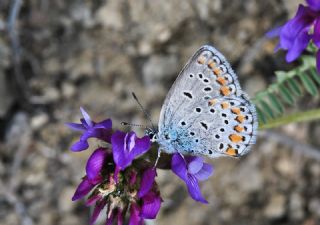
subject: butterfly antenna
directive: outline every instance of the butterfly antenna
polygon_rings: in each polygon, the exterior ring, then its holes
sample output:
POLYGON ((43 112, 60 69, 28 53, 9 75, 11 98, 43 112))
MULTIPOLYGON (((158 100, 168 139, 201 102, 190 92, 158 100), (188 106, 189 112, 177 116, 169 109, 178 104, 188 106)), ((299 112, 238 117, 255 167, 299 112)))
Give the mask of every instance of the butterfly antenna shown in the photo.
POLYGON ((145 125, 135 124, 130 123, 126 122, 121 122, 121 125, 126 126, 135 127, 139 127, 147 129, 147 127, 145 125))
POLYGON ((150 116, 147 112, 143 107, 139 100, 138 99, 135 93, 133 92, 132 91, 132 95, 135 100, 138 104, 140 108, 148 120, 151 125, 153 130, 156 130, 155 126, 153 124, 150 116))

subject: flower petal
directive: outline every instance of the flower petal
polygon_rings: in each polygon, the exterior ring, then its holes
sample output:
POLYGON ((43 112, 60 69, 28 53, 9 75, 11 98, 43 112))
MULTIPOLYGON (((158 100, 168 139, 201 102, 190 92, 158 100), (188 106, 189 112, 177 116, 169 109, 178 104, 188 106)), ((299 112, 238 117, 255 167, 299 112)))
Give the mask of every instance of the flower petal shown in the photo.
POLYGON ((308 34, 309 27, 300 32, 294 41, 294 42, 293 46, 289 49, 287 54, 286 56, 286 60, 287 62, 291 62, 298 58, 301 54, 303 50, 307 47, 309 42, 311 38, 311 35, 308 34))
POLYGON ((266 33, 266 37, 271 38, 273 38, 279 36, 282 28, 284 26, 280 26, 275 28, 274 28, 266 33))
POLYGON ((134 203, 132 203, 130 209, 130 214, 129 225, 138 225, 142 224, 143 220, 144 219, 140 218, 139 213, 140 215, 140 210, 138 205, 134 203))
POLYGON ((203 165, 203 161, 204 161, 202 157, 198 157, 190 156, 192 157, 188 156, 190 157, 186 157, 187 162, 189 162, 188 165, 188 172, 192 174, 198 173, 201 169, 203 165))
POLYGON ((154 193, 154 192, 150 192, 142 198, 143 202, 140 216, 145 219, 155 219, 160 209, 161 205, 161 200, 160 196, 154 193))
POLYGON ((296 38, 300 32, 310 26, 313 22, 314 18, 312 14, 308 8, 300 4, 297 12, 294 18, 293 18, 286 23, 281 30, 280 35, 280 42, 281 48, 286 49, 290 49, 294 44, 296 38))
POLYGON ((85 121, 86 121, 87 125, 91 127, 93 126, 93 123, 89 115, 84 109, 85 108, 80 107, 81 112, 85 121))
POLYGON ((187 178, 187 166, 185 161, 181 155, 179 153, 175 153, 172 158, 171 163, 171 168, 173 172, 183 180, 186 180, 187 178))
POLYGON ((90 219, 90 225, 93 225, 97 219, 101 211, 104 207, 106 205, 106 201, 102 200, 102 201, 97 202, 93 211, 93 213, 90 219))
MULTIPOLYGON (((117 183, 119 182, 119 173, 121 169, 118 165, 116 165, 114 173, 113 178, 116 184, 117 183)), ((112 180, 112 177, 111 178, 112 180)))
POLYGON ((111 129, 112 127, 112 123, 111 119, 108 119, 104 120, 100 122, 95 124, 94 127, 95 128, 111 129))
POLYGON ((320 18, 318 18, 315 22, 314 28, 313 37, 312 36, 313 41, 318 48, 320 48, 320 18))
POLYGON ((204 203, 208 203, 203 197, 201 193, 199 185, 197 180, 195 176, 188 174, 188 179, 185 180, 188 190, 189 193, 192 198, 197 201, 204 203))
POLYGON ((112 225, 113 224, 114 216, 115 213, 113 209, 111 213, 110 211, 110 216, 108 212, 107 213, 107 218, 106 225, 112 225))
POLYGON ((197 179, 201 181, 207 180, 212 174, 213 172, 213 168, 210 164, 204 163, 202 168, 201 169, 198 173, 194 174, 197 179))
POLYGON ((123 225, 123 221, 125 216, 125 212, 124 214, 120 208, 119 207, 117 214, 117 224, 119 225, 123 225))
POLYGON ((129 179, 129 185, 132 186, 136 183, 137 177, 137 172, 135 170, 131 170, 130 172, 129 179))
POLYGON ((149 150, 150 146, 151 146, 150 139, 148 136, 142 137, 144 138, 137 138, 134 133, 135 132, 125 133, 120 131, 116 131, 112 136, 111 139, 111 143, 113 147, 113 157, 115 162, 122 170, 129 166, 134 159, 134 158, 143 153, 149 150))
POLYGON ((85 203, 86 206, 90 206, 96 203, 97 201, 102 199, 102 196, 100 195, 94 195, 90 197, 89 197, 85 203))
POLYGON ((126 153, 124 147, 125 149, 125 139, 126 133, 120 131, 117 131, 112 135, 111 139, 111 143, 113 147, 113 156, 115 164, 121 168, 121 169, 125 169, 128 165, 130 165, 132 160, 133 160, 131 155, 126 153))
POLYGON ((86 150, 89 146, 88 142, 86 140, 84 141, 80 141, 82 140, 79 141, 75 143, 70 147, 71 151, 77 152, 81 151, 86 150))
POLYGON ((96 149, 89 158, 86 165, 86 170, 87 176, 89 180, 94 180, 100 173, 106 158, 107 154, 107 153, 104 149, 100 148, 98 149, 96 149))
POLYGON ((140 189, 138 193, 138 197, 141 198, 146 194, 149 192, 153 185, 155 179, 156 173, 156 169, 154 168, 149 168, 143 173, 140 186, 140 189))
POLYGON ((124 151, 128 153, 130 153, 134 147, 135 146, 135 142, 137 138, 136 134, 134 132, 130 132, 126 134, 124 142, 124 151))
POLYGON ((149 137, 147 136, 145 136, 141 138, 136 137, 135 144, 133 148, 131 153, 133 156, 133 158, 135 158, 140 155, 146 152, 150 149, 151 145, 151 142, 149 137))
POLYGON ((306 0, 306 1, 312 10, 317 11, 319 11, 320 9, 320 1, 318 0, 306 0))
POLYGON ((72 123, 68 122, 64 124, 69 127, 71 129, 79 131, 84 131, 87 129, 82 125, 84 124, 72 123))
POLYGON ((80 139, 81 141, 85 141, 90 138, 94 137, 97 138, 100 134, 99 129, 93 129, 91 128, 89 129, 81 135, 80 139))
POLYGON ((86 176, 78 186, 72 198, 72 201, 75 201, 81 198, 82 198, 90 192, 94 186, 95 185, 91 184, 87 178, 86 176))

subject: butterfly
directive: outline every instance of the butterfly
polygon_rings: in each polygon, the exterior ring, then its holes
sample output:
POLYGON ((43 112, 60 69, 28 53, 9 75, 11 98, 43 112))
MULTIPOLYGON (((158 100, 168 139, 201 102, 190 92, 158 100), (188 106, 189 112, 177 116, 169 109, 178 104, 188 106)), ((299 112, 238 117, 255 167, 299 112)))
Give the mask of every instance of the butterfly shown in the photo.
POLYGON ((167 95, 161 110, 158 126, 158 130, 152 129, 145 131, 153 140, 159 144, 159 150, 170 154, 175 153, 197 155, 205 155, 213 158, 221 156, 228 156, 239 157, 249 152, 251 145, 255 143, 256 139, 258 123, 255 106, 249 99, 248 95, 242 91, 237 76, 234 72, 225 58, 218 50, 211 46, 203 46, 191 57, 178 76, 167 95))

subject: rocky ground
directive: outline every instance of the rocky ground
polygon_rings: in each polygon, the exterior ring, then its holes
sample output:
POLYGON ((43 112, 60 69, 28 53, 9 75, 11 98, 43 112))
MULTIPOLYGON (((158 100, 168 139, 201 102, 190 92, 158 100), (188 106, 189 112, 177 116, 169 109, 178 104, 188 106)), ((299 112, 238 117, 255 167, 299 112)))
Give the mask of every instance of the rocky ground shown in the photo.
MULTIPOLYGON (((76 121, 80 118, 79 107, 83 105, 96 121, 108 117, 113 119, 115 127, 120 127, 120 121, 142 124, 147 122, 129 93, 134 91, 151 114, 154 121, 158 120, 160 109, 167 91, 188 58, 203 44, 211 43, 228 58, 238 74, 243 88, 252 96, 258 91, 263 89, 274 79, 273 70, 289 68, 283 60, 284 53, 273 54, 274 42, 266 39, 264 35, 271 28, 280 24, 294 14, 299 1, 287 0, 251 0, 243 1, 201 0, 173 1, 149 0, 68 1, 28 0, 19 5, 20 0, 1 0, 0 5, 0 180, 0 224, 12 225, 55 224, 73 225, 88 224, 90 210, 81 202, 74 203, 70 199, 83 173, 85 162, 89 152, 72 153, 67 149, 77 137, 62 124, 67 121, 76 121), (15 16, 13 8, 18 10, 15 16)), ((290 125, 280 129, 261 133, 252 152, 241 159, 218 159, 209 161, 215 166, 215 175, 201 187, 210 205, 201 205, 189 198, 182 182, 166 171, 159 173, 158 179, 164 201, 162 209, 157 219, 148 224, 224 224, 253 225, 276 224, 291 225, 295 224, 310 225, 320 224, 320 157, 314 153, 319 148, 320 123, 290 125)), ((317 106, 317 101, 306 101, 309 107, 317 106)))

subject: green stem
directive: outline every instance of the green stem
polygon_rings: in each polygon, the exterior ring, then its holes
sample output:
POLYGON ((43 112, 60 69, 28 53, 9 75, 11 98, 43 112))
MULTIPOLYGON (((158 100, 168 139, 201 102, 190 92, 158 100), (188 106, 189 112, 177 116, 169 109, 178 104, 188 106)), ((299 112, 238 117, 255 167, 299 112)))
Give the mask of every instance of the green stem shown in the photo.
POLYGON ((314 109, 309 111, 293 113, 289 115, 285 115, 279 118, 278 118, 266 123, 259 126, 259 130, 274 128, 291 123, 296 122, 305 122, 320 119, 320 109, 314 109))

